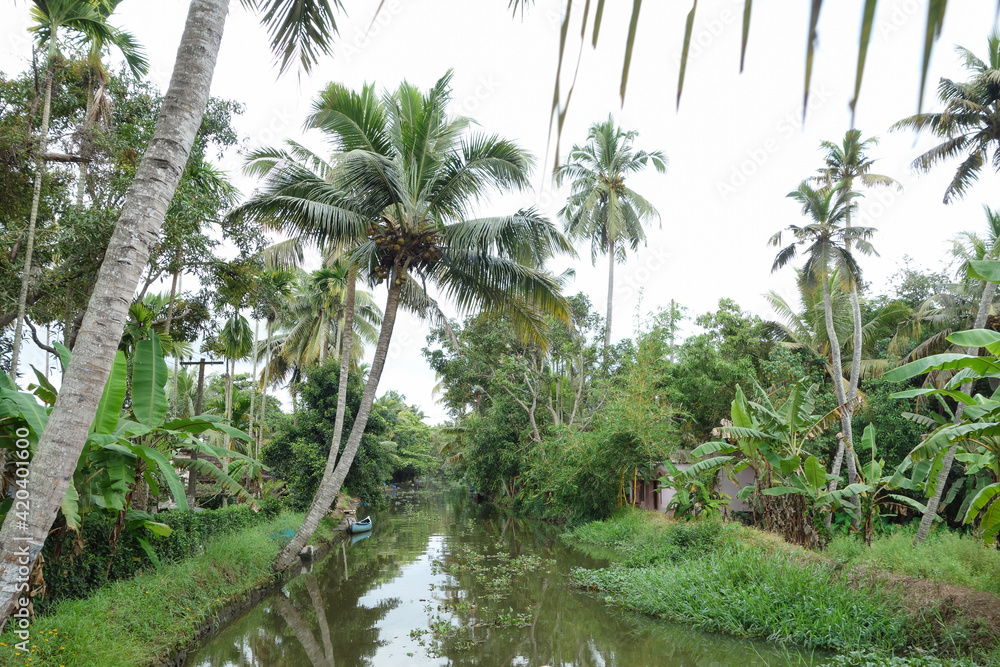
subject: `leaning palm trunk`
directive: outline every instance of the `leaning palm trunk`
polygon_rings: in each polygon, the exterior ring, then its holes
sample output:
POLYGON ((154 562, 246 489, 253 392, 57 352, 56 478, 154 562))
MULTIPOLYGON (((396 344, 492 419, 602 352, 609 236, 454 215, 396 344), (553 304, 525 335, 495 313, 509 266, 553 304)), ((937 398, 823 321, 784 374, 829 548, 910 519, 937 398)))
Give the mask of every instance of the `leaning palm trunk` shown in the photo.
MULTIPOLYGON (((54 71, 50 53, 49 64, 45 79, 45 89, 41 125, 37 148, 32 202, 27 231, 25 250, 25 258, 22 273, 22 278, 18 300, 10 370, 11 378, 16 379, 19 360, 20 346, 25 316, 28 290, 30 282, 35 236, 45 164, 44 155, 47 148, 47 136, 50 120, 52 88, 54 71)), ((55 39, 54 35, 50 38, 55 39)))
POLYGON ((170 83, 159 113, 155 132, 139 166, 114 233, 110 241, 57 400, 28 469, 32 507, 27 520, 21 526, 13 512, 7 516, 0 533, 0 627, 4 626, 14 608, 24 567, 31 571, 66 493, 102 394, 94 388, 103 386, 109 376, 129 306, 181 176, 206 106, 228 7, 228 0, 192 0, 170 83))
MULTIPOLYGON (((387 354, 397 312, 402 285, 398 269, 390 275, 387 301, 375 354, 353 427, 343 452, 330 478, 325 474, 311 506, 302 524, 294 537, 277 557, 273 566, 276 571, 282 571, 291 565, 302 549, 311 538, 328 509, 337 497, 355 456, 365 430, 387 354)), ((337 420, 342 427, 341 405, 346 406, 345 365, 349 362, 350 354, 343 353, 341 360, 341 373, 339 387, 337 420)), ((344 325, 345 349, 352 337, 351 325, 344 325)), ((337 455, 337 448, 331 447, 327 465, 328 471, 337 455)), ((340 430, 335 423, 334 442, 339 438, 340 430)), ((353 305, 346 310, 347 318, 352 318, 353 305)), ((353 276, 349 280, 348 289, 353 292, 353 276)))
MULTIPOLYGON (((945 455, 936 483, 935 491, 932 497, 928 502, 913 542, 915 546, 922 544, 928 535, 934 519, 937 514, 947 481, 957 450, 957 444, 953 444, 945 455)), ((977 314, 973 328, 980 329, 986 325, 990 308, 997 288, 997 283, 985 282, 977 314)), ((964 411, 964 403, 959 402, 954 415, 954 423, 959 424, 964 411)), ((972 382, 966 382, 961 387, 961 392, 968 394, 972 391, 972 382)), ((965 353, 972 354, 976 351, 970 347, 965 353)))

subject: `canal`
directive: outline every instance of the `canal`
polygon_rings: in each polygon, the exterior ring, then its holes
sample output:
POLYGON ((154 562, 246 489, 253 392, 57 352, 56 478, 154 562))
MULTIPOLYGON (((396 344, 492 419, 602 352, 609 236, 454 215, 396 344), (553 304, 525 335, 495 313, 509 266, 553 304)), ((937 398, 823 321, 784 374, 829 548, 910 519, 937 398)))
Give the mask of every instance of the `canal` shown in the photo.
POLYGON ((398 494, 390 508, 373 516, 375 526, 369 537, 346 541, 296 579, 215 635, 187 659, 187 667, 259 666, 264 667, 306 666, 327 667, 418 665, 536 666, 549 665, 604 666, 656 666, 798 665, 811 663, 808 656, 771 644, 700 632, 689 627, 622 611, 571 585, 569 575, 574 567, 603 567, 606 563, 583 554, 559 538, 563 528, 526 521, 471 502, 464 493, 427 492, 398 494))

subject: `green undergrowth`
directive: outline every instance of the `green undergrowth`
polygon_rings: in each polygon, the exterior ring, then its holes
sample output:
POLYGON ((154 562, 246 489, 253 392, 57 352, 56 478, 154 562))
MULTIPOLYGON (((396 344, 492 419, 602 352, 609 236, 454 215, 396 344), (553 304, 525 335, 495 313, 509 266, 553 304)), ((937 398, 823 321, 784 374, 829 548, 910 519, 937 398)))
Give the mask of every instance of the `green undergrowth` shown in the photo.
POLYGON ((828 547, 828 555, 854 566, 864 567, 933 580, 984 591, 1000 596, 1000 551, 988 548, 973 536, 960 534, 947 530, 938 530, 931 533, 923 545, 915 547, 912 542, 916 531, 915 524, 894 534, 877 537, 870 548, 858 540, 847 536, 835 538, 828 547))
POLYGON ((948 659, 975 654, 982 658, 982 644, 955 619, 950 626, 931 610, 916 617, 909 615, 897 591, 875 578, 850 578, 842 562, 789 544, 775 536, 743 525, 713 519, 689 522, 673 521, 655 513, 627 510, 606 521, 584 524, 567 535, 580 548, 615 561, 610 567, 593 570, 579 569, 574 572, 575 583, 600 592, 609 602, 650 615, 690 623, 703 630, 759 638, 845 654, 853 651, 919 655, 920 649, 948 659))
MULTIPOLYGON (((30 628, 30 653, 17 652, 14 647, 18 639, 9 631, 0 636, 0 665, 87 667, 136 667, 150 663, 176 646, 187 641, 208 621, 229 604, 245 599, 250 592, 274 581, 270 565, 281 545, 275 534, 298 528, 304 515, 288 513, 255 527, 207 542, 201 555, 143 571, 131 579, 113 582, 86 598, 59 603, 46 614, 35 619, 30 628)), ((325 519, 316 540, 332 534, 332 527, 325 519)))

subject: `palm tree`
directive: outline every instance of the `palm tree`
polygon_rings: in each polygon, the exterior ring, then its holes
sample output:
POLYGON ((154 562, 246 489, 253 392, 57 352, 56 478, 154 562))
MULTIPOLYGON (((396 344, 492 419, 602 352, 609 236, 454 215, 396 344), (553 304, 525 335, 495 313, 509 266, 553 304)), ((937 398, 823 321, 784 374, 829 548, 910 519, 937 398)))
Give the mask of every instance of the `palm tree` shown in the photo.
MULTIPOLYGON (((855 181, 864 187, 900 187, 897 181, 886 175, 871 173, 874 162, 866 153, 867 149, 878 144, 878 139, 874 137, 862 140, 860 130, 852 129, 846 133, 841 145, 827 141, 821 142, 821 148, 825 150, 825 166, 819 170, 819 179, 827 186, 843 192, 853 192, 855 181)), ((861 351, 863 347, 863 326, 856 281, 850 284, 850 298, 853 316, 853 342, 852 349, 858 351, 852 355, 849 384, 844 407, 847 423, 851 424, 861 371, 861 351)), ((839 448, 832 470, 834 475, 839 474, 844 449, 839 448)), ((851 228, 851 214, 854 207, 848 205, 844 219, 845 228, 851 228)), ((853 433, 849 430, 845 435, 848 451, 853 449, 853 433)), ((845 250, 851 252, 851 241, 845 238, 845 250)), ((830 485, 831 492, 836 489, 837 481, 833 480, 830 485)))
MULTIPOLYGON (((993 211, 988 206, 984 206, 988 227, 987 237, 983 238, 973 233, 965 232, 954 241, 953 254, 962 260, 959 269, 959 277, 968 282, 970 261, 980 259, 1000 259, 1000 211, 993 211)), ((945 455, 936 481, 935 492, 929 500, 914 539, 914 545, 922 544, 926 539, 938 510, 957 450, 958 444, 953 444, 945 455)), ((972 329, 981 329, 986 326, 998 284, 988 281, 982 281, 981 296, 972 329)), ((964 412, 964 403, 959 402, 955 410, 954 423, 958 424, 964 412)), ((961 387, 962 393, 971 394, 972 382, 965 382, 961 387)), ((967 354, 975 354, 975 349, 968 349, 967 354)))
MULTIPOLYGON (((805 180, 799 188, 788 195, 802 205, 802 213, 810 217, 812 222, 802 227, 793 225, 788 228, 795 240, 780 250, 772 266, 773 273, 796 258, 799 246, 803 246, 807 258, 802 270, 803 284, 809 288, 820 287, 822 291, 825 322, 833 369, 833 382, 840 410, 842 440, 838 449, 847 447, 848 481, 853 484, 857 475, 854 453, 850 439, 851 427, 848 411, 839 338, 835 327, 832 303, 832 278, 836 275, 839 283, 838 287, 846 291, 860 280, 861 271, 850 249, 852 243, 860 253, 867 255, 875 253, 868 240, 874 231, 870 228, 841 226, 853 204, 856 192, 836 189, 813 189, 805 180)), ((770 240, 771 246, 781 246, 783 232, 778 232, 770 240)))
POLYGON ((107 0, 35 0, 31 12, 34 24, 30 29, 35 35, 37 45, 46 51, 46 61, 42 115, 36 152, 32 203, 26 232, 24 265, 17 309, 10 373, 16 379, 19 357, 20 345, 30 280, 37 220, 40 202, 41 186, 44 175, 53 84, 56 62, 61 55, 62 38, 72 42, 89 44, 98 54, 110 45, 119 49, 134 72, 145 73, 148 69, 148 62, 131 35, 108 24, 107 20, 117 3, 107 0))
MULTIPOLYGON (((32 495, 33 511, 24 527, 10 514, 0 530, 0 629, 4 626, 15 606, 18 572, 34 564, 64 498, 100 399, 103 385, 110 374, 128 307, 162 226, 166 210, 174 194, 204 114, 229 5, 229 0, 191 0, 171 79, 158 116, 153 138, 143 155, 105 255, 57 401, 36 446, 28 474, 39 482, 32 495)), ((319 56, 330 52, 336 27, 331 6, 340 7, 339 0, 251 0, 250 4, 263 10, 263 21, 270 28, 271 45, 284 69, 297 60, 307 71, 319 56)))
POLYGON ((470 121, 466 117, 449 118, 445 110, 450 99, 450 72, 425 94, 404 81, 396 91, 379 97, 371 85, 355 92, 333 83, 320 94, 310 122, 332 139, 336 152, 332 164, 336 173, 332 183, 293 166, 275 168, 260 194, 241 208, 240 214, 274 221, 284 211, 288 226, 308 215, 319 239, 351 249, 351 262, 376 283, 385 282, 388 290, 377 346, 354 424, 330 481, 320 486, 300 530, 276 560, 275 567, 284 570, 298 554, 338 494, 364 433, 386 357, 400 303, 423 293, 419 283, 435 286, 465 311, 482 310, 507 318, 523 336, 543 337, 546 312, 567 319, 570 314, 555 277, 540 268, 555 252, 572 252, 571 245, 550 222, 529 209, 506 216, 476 219, 469 217, 474 203, 491 190, 503 192, 527 187, 531 159, 513 143, 500 137, 468 132, 470 121))
MULTIPOLYGON (((248 320, 236 311, 226 321, 219 335, 219 342, 222 349, 226 364, 226 374, 224 392, 224 407, 226 420, 232 423, 233 395, 233 387, 236 362, 250 356, 254 347, 254 339, 248 320)), ((230 436, 228 432, 224 434, 224 442, 223 447, 228 450, 230 445, 230 436)), ((229 461, 228 456, 224 469, 228 473, 229 461)))
POLYGON ((650 162, 660 174, 666 171, 668 157, 661 151, 648 152, 634 149, 632 143, 639 134, 635 131, 623 131, 610 115, 606 121, 592 124, 588 133, 588 143, 582 146, 574 145, 569 154, 567 163, 558 168, 555 175, 557 186, 567 180, 571 182, 571 194, 560 214, 567 234, 573 241, 590 240, 593 264, 600 253, 606 253, 609 259, 605 346, 610 346, 613 308, 614 268, 616 262, 625 262, 627 245, 633 251, 645 240, 644 224, 661 217, 654 207, 640 195, 625 185, 626 177, 642 171, 650 162))
POLYGON ((987 61, 981 60, 970 50, 960 46, 956 47, 970 76, 966 82, 957 82, 941 77, 938 88, 938 98, 945 108, 942 112, 918 114, 898 121, 890 129, 911 128, 918 132, 928 129, 944 141, 915 159, 912 167, 925 172, 929 171, 935 164, 954 157, 965 156, 945 191, 943 200, 946 204, 963 197, 968 189, 977 181, 984 165, 991 162, 995 169, 1000 167, 1000 33, 994 31, 988 38, 987 61))

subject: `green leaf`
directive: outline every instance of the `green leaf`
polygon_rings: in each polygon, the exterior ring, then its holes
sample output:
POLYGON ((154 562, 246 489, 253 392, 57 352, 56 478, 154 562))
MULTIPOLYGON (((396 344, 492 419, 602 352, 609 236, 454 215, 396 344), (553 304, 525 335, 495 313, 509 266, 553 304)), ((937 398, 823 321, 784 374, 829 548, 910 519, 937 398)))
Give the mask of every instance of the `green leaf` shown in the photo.
POLYGON ((105 385, 90 432, 108 434, 113 433, 118 424, 127 390, 127 364, 124 352, 118 351, 115 357, 111 372, 105 385))
POLYGON ((144 445, 132 445, 131 449, 138 456, 142 458, 150 465, 154 465, 160 470, 180 511, 186 511, 188 507, 185 489, 174 467, 164 454, 157 450, 144 445))
POLYGON ((807 38, 807 47, 804 88, 803 101, 803 120, 806 116, 810 89, 816 39, 817 37, 817 25, 822 4, 822 0, 811 0, 811 5, 809 23, 809 30, 807 38))
POLYGON ((994 356, 1000 356, 1000 333, 991 330, 981 329, 973 329, 952 333, 948 338, 949 341, 957 345, 969 348, 985 348, 994 356))
POLYGON ((946 396, 970 406, 975 405, 976 401, 969 395, 956 390, 947 390, 932 388, 918 388, 891 393, 890 397, 896 399, 908 399, 922 396, 939 395, 946 396))
POLYGON ((38 403, 33 395, 21 392, 14 392, 5 394, 6 398, 14 403, 15 408, 20 415, 27 423, 28 427, 35 437, 35 442, 43 434, 48 418, 48 412, 46 408, 38 403))
POLYGON ((743 428, 754 428, 755 426, 749 414, 747 402, 745 395, 739 385, 737 385, 736 394, 731 405, 731 418, 734 427, 743 428))
POLYGON ((922 514, 926 513, 926 505, 906 496, 895 494, 888 494, 888 497, 898 502, 906 505, 914 509, 918 512, 922 514))
POLYGON ((863 75, 872 29, 874 22, 874 16, 877 4, 877 0, 866 0, 863 12, 862 24, 859 42, 858 60, 854 93, 854 97, 849 104, 851 111, 851 127, 854 128, 854 121, 856 113, 856 106, 859 98, 863 75))
POLYGON ((132 396, 132 409, 138 422, 150 427, 158 426, 166 415, 168 404, 165 388, 167 380, 167 369, 159 339, 155 332, 151 332, 151 339, 137 341, 133 361, 132 396))
POLYGON ((71 351, 66 346, 59 342, 55 342, 53 345, 57 352, 61 363, 62 369, 64 373, 69 364, 71 356, 71 351))
POLYGON ((963 520, 963 524, 968 524, 975 520, 985 507, 1000 495, 1000 483, 995 483, 984 487, 975 495, 967 511, 963 520))
POLYGON ((1000 283, 1000 261, 996 260, 970 260, 968 271, 969 276, 976 279, 994 283, 1000 283))
POLYGON ((925 34, 918 104, 918 114, 921 113, 928 70, 934 41, 939 37, 947 4, 946 0, 929 0, 925 34))
POLYGON ((159 558, 155 551, 145 539, 136 537, 136 540, 150 559, 154 566, 158 569, 161 565, 159 558))
POLYGON ((80 517, 79 506, 79 495, 72 480, 71 480, 65 496, 60 507, 65 519, 67 527, 73 530, 79 530, 80 517))
POLYGON ((695 463, 680 473, 687 479, 691 479, 703 472, 718 468, 735 458, 731 456, 720 456, 702 460, 695 463))
POLYGON ((745 56, 749 35, 752 5, 752 0, 745 0, 744 6, 742 30, 742 37, 740 57, 740 73, 742 73, 744 68, 745 56))
POLYGON ((629 26, 629 30, 626 43, 626 49, 623 66, 620 89, 620 93, 621 103, 624 104, 630 66, 635 40, 642 0, 633 0, 633 7, 629 26))
POLYGON ((692 457, 702 457, 711 454, 722 452, 728 454, 738 451, 736 447, 727 442, 721 441, 711 441, 702 444, 690 452, 692 457))
POLYGON ((805 478, 812 487, 817 490, 826 485, 826 472, 825 468, 815 456, 810 455, 804 462, 803 467, 805 478))
POLYGON ((694 21, 697 7, 697 0, 694 0, 686 20, 680 64, 677 90, 676 107, 679 108, 683 87, 689 53, 694 21))
POLYGON ((32 365, 30 365, 38 381, 38 385, 29 385, 29 389, 33 391, 34 395, 43 401, 46 405, 51 406, 54 404, 57 397, 58 391, 45 376, 44 374, 32 365))
POLYGON ((809 495, 803 490, 798 488, 782 486, 775 486, 777 487, 772 487, 762 490, 761 494, 772 496, 777 496, 791 494, 809 495))
POLYGON ((1000 366, 993 359, 962 354, 946 353, 926 357, 904 365, 886 372, 883 377, 888 381, 899 382, 926 373, 932 370, 952 370, 964 368, 969 368, 981 375, 988 373, 1000 372, 1000 366))

